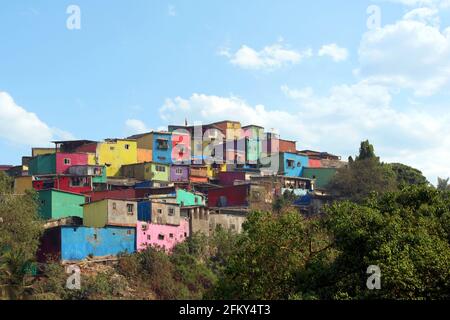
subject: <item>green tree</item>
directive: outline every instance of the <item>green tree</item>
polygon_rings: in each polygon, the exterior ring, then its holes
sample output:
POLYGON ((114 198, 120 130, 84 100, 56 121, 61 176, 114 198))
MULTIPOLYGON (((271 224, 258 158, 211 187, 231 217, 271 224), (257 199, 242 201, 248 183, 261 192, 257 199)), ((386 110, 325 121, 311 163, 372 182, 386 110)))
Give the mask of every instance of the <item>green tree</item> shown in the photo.
POLYGON ((374 148, 367 140, 361 143, 360 153, 356 160, 348 162, 348 166, 338 169, 336 175, 331 181, 328 187, 336 198, 341 199, 347 199, 359 203, 363 201, 371 192, 382 193, 395 190, 397 186, 395 173, 390 166, 379 162, 379 158, 375 156, 374 148))
POLYGON ((316 229, 314 220, 307 220, 295 212, 291 212, 274 215, 270 213, 256 212, 250 214, 244 226, 245 233, 238 239, 235 250, 229 259, 223 275, 220 279, 215 294, 216 298, 227 299, 287 299, 296 297, 299 270, 305 270, 318 257, 324 252, 329 245, 328 239, 316 229))
POLYGON ((397 184, 400 188, 405 186, 412 185, 428 185, 429 183, 427 179, 423 175, 421 171, 412 167, 399 163, 393 163, 389 165, 396 175, 397 184))
POLYGON ((450 178, 446 178, 446 179, 438 177, 438 180, 437 189, 442 191, 446 191, 450 190, 450 187, 449 182, 450 178))
POLYGON ((10 291, 9 296, 15 298, 24 297, 21 293, 22 289, 28 288, 27 279, 30 272, 30 266, 34 261, 43 227, 42 221, 38 218, 38 205, 36 193, 32 192, 28 192, 24 195, 14 195, 12 191, 12 185, 10 179, 0 172, 0 257, 2 266, 0 270, 0 286, 14 288, 14 294, 10 291), (23 284, 23 288, 19 288, 20 284, 23 284))
POLYGON ((426 186, 410 186, 400 191, 387 193, 381 197, 371 197, 363 206, 348 202, 336 203, 329 208, 324 224, 335 240, 335 247, 339 253, 335 261, 316 283, 316 289, 320 291, 322 298, 339 298, 362 299, 378 298, 389 299, 450 299, 450 248, 449 244, 450 201, 448 195, 426 186), (366 271, 369 265, 377 265, 381 268, 382 290, 367 290, 366 285, 367 276, 366 271))

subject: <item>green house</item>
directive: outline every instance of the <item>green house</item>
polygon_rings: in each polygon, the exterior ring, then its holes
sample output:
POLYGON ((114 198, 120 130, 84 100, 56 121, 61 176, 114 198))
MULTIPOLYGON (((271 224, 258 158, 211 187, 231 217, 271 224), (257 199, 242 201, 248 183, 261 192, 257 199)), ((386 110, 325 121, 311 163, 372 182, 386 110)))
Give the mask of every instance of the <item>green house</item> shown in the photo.
POLYGON ((304 167, 302 176, 305 178, 314 179, 315 181, 315 188, 324 189, 325 189, 335 175, 337 170, 336 168, 305 168, 304 167))
POLYGON ((56 154, 45 154, 47 155, 42 155, 32 158, 29 163, 29 174, 32 175, 37 175, 52 174, 56 173, 56 154))
POLYGON ((48 220, 55 220, 63 218, 72 217, 83 217, 83 209, 82 205, 85 203, 85 197, 84 195, 52 189, 48 190, 42 190, 38 192, 39 199, 40 203, 39 209, 39 213, 42 218, 48 220))
POLYGON ((205 205, 205 199, 200 195, 180 189, 179 188, 176 192, 176 198, 177 204, 178 204, 185 207, 188 206, 200 206, 205 205))

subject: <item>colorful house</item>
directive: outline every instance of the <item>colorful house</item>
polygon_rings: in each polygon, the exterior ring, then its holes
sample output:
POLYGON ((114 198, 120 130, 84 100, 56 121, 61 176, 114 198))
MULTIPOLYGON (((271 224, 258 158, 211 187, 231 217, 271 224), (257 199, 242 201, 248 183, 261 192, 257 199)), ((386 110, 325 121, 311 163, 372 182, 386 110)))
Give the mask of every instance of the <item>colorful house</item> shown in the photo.
POLYGON ((189 166, 183 165, 171 165, 170 168, 170 182, 182 182, 184 183, 189 182, 189 166))
POLYGON ((38 262, 44 262, 55 259, 62 262, 73 262, 83 260, 89 258, 95 258, 115 256, 121 253, 133 253, 136 249, 136 227, 117 227, 109 226, 102 228, 92 228, 80 226, 60 226, 58 227, 46 230, 42 238, 38 252, 38 262))
POLYGON ((162 248, 167 252, 170 252, 177 244, 182 242, 186 240, 189 236, 189 222, 185 219, 181 219, 179 226, 168 225, 152 224, 144 222, 138 222, 137 229, 137 250, 142 251, 150 246, 162 248))
POLYGON ((306 178, 313 179, 315 182, 315 187, 321 189, 326 189, 327 186, 335 175, 338 169, 334 168, 304 168, 302 176, 306 178))
POLYGON ((99 201, 87 203, 83 205, 83 224, 87 227, 102 228, 107 226, 135 227, 137 222, 137 201, 132 201, 113 199, 105 199, 99 201))
POLYGON ((208 169, 206 165, 191 165, 190 170, 189 179, 190 177, 190 182, 197 183, 208 183, 208 169))
POLYGON ((186 206, 195 206, 204 205, 206 204, 205 199, 203 196, 197 193, 190 192, 182 189, 177 189, 176 192, 176 203, 183 207, 186 206))
POLYGON ((145 163, 138 163, 126 165, 122 166, 121 170, 121 174, 123 177, 132 178, 143 181, 153 181, 168 182, 170 179, 170 166, 167 164, 152 162, 147 162, 145 163))
POLYGON ((66 174, 71 166, 78 165, 88 165, 88 155, 85 153, 54 153, 52 154, 46 154, 37 156, 31 159, 28 166, 30 175, 38 175, 61 174, 66 174))
POLYGON ((180 205, 176 203, 165 202, 164 200, 153 200, 151 204, 151 222, 155 224, 166 225, 172 225, 176 226, 180 225, 180 205))
POLYGON ((73 193, 59 190, 51 189, 46 190, 42 190, 38 192, 39 202, 40 200, 39 212, 40 216, 44 219, 49 220, 53 220, 70 217, 78 217, 83 218, 83 208, 82 206, 85 202, 85 196, 81 194, 73 193))
POLYGON ((262 147, 262 143, 264 139, 264 128, 259 126, 253 125, 242 127, 244 131, 244 135, 246 143, 245 147, 246 161, 247 164, 252 164, 256 165, 261 156, 262 152, 263 152, 262 147))
POLYGON ((106 171, 106 166, 92 165, 74 165, 76 166, 72 166, 68 169, 68 173, 74 176, 87 176, 92 177, 92 183, 95 184, 102 184, 107 182, 106 171))
POLYGON ((78 194, 92 191, 93 186, 92 183, 92 177, 88 176, 59 175, 49 175, 47 176, 40 176, 36 177, 32 184, 33 188, 38 191, 40 190, 53 189, 75 193, 79 193, 78 194))
POLYGON ((283 152, 279 154, 279 174, 292 177, 301 177, 304 169, 306 167, 309 165, 309 161, 308 156, 298 153, 293 153, 283 152))
POLYGON ((250 184, 243 184, 241 185, 229 186, 220 188, 210 189, 208 192, 208 207, 241 207, 249 205, 250 184))
POLYGON ((83 152, 92 154, 88 157, 89 165, 95 165, 106 166, 106 177, 115 177, 120 175, 120 170, 123 165, 125 165, 137 163, 137 144, 136 140, 128 139, 107 139, 103 142, 94 142, 81 145, 75 149, 79 152, 83 152))

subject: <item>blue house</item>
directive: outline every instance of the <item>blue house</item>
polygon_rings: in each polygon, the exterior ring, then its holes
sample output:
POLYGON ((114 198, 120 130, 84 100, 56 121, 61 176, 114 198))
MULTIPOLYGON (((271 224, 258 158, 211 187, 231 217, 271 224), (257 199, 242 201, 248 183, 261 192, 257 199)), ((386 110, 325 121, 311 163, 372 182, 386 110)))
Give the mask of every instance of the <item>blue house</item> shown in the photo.
POLYGON ((138 202, 138 221, 147 222, 151 222, 151 209, 152 211, 151 205, 151 201, 140 201, 142 202, 138 202))
POLYGON ((152 132, 152 161, 156 163, 168 164, 172 164, 172 134, 167 132, 152 132))
POLYGON ((38 261, 44 262, 50 259, 55 259, 59 261, 78 261, 83 260, 89 257, 98 257, 115 256, 120 253, 132 253, 136 251, 136 228, 132 227, 118 227, 92 228, 81 226, 60 226, 46 231, 41 239, 40 246, 38 252, 38 261))
POLYGON ((291 153, 285 152, 279 154, 279 174, 290 177, 301 177, 303 173, 304 168, 309 166, 309 160, 308 156, 300 153, 291 153))

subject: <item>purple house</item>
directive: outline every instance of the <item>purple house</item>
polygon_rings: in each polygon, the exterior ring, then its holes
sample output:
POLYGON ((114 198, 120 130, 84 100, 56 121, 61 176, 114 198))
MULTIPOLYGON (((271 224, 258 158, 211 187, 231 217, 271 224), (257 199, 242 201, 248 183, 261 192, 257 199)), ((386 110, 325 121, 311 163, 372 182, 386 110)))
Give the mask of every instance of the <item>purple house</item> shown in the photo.
POLYGON ((185 165, 172 165, 170 169, 170 182, 189 182, 189 167, 185 165))

